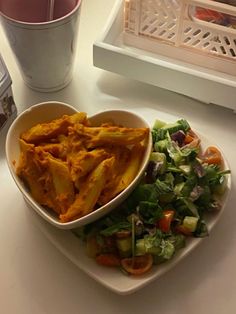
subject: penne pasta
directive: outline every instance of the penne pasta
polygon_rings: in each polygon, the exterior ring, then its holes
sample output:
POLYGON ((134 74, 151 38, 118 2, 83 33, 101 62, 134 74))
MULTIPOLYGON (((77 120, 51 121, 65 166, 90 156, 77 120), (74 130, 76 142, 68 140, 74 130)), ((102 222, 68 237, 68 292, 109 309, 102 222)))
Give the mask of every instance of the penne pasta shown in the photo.
POLYGON ((51 157, 47 158, 49 169, 49 171, 52 177, 52 181, 54 192, 55 190, 55 196, 57 204, 60 209, 60 213, 65 213, 70 205, 72 204, 75 198, 75 193, 73 184, 67 163, 51 157))
POLYGON ((139 169, 139 166, 142 160, 143 156, 144 147, 140 144, 136 144, 138 145, 133 146, 131 150, 125 167, 120 173, 120 174, 113 183, 113 184, 107 186, 102 192, 98 200, 99 205, 103 205, 107 203, 127 187, 132 181, 135 177, 139 169))
POLYGON ((149 132, 149 128, 127 128, 109 123, 105 123, 95 127, 91 126, 86 113, 80 112, 70 116, 66 115, 47 123, 37 124, 20 135, 20 157, 17 166, 17 175, 24 181, 33 197, 38 203, 54 211, 58 216, 61 222, 67 222, 85 216, 102 205, 107 203, 127 187, 135 177, 143 157, 143 149, 146 144, 149 132))
POLYGON ((71 205, 66 213, 60 215, 60 219, 64 222, 71 221, 74 217, 78 218, 86 215, 93 211, 96 203, 101 192, 105 185, 114 162, 114 157, 110 158, 111 159, 106 159, 99 164, 88 177, 80 191, 81 192, 77 194, 75 202, 71 205))
POLYGON ((131 145, 136 144, 146 138, 149 132, 148 128, 125 128, 115 126, 107 127, 88 127, 81 125, 76 125, 75 128, 76 132, 82 137, 84 137, 85 146, 88 148, 92 148, 104 145, 131 145))
POLYGON ((87 118, 86 113, 80 112, 71 116, 65 115, 62 118, 51 121, 53 122, 38 124, 25 132, 22 133, 21 138, 27 142, 30 143, 36 143, 53 138, 61 134, 67 134, 68 132, 68 127, 76 123, 85 123, 87 118))
POLYGON ((87 152, 89 151, 81 151, 76 154, 77 155, 73 157, 69 156, 68 161, 70 165, 70 171, 72 179, 74 182, 78 180, 80 178, 87 175, 90 171, 91 171, 103 160, 109 157, 109 154, 103 149, 94 149, 94 150, 87 152))

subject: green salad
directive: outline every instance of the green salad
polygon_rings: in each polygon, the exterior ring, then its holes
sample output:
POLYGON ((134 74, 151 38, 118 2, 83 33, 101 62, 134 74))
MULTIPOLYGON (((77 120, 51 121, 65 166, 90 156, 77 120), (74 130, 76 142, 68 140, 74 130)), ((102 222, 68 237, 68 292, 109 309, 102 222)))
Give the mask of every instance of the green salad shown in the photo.
POLYGON ((120 267, 125 273, 133 275, 142 275, 151 269, 153 265, 163 263, 173 258, 176 252, 186 246, 186 237, 205 237, 209 234, 205 218, 206 213, 212 215, 221 209, 221 198, 227 188, 227 175, 231 171, 224 168, 224 162, 220 151, 214 146, 209 146, 203 151, 201 145, 201 139, 194 133, 189 124, 184 118, 173 123, 166 123, 157 119, 152 130, 153 148, 147 168, 142 180, 125 202, 110 214, 93 223, 86 226, 82 229, 75 229, 73 232, 82 237, 86 244, 88 255, 95 259, 97 263, 106 266, 120 267))

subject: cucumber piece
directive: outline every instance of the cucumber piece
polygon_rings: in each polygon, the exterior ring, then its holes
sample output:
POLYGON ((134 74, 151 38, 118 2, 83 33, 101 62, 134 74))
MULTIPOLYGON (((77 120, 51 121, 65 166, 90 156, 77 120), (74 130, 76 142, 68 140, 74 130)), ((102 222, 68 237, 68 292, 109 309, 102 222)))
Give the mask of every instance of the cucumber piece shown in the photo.
POLYGON ((156 152, 152 152, 150 156, 150 161, 158 162, 162 163, 162 165, 160 169, 159 168, 159 173, 161 174, 165 173, 166 169, 166 155, 164 153, 156 152))
POLYGON ((191 232, 195 232, 195 231, 197 228, 198 221, 199 219, 198 217, 186 216, 185 217, 183 221, 183 226, 188 230, 191 232))
POLYGON ((156 152, 152 152, 150 155, 150 160, 158 162, 166 162, 166 155, 164 153, 156 152))
POLYGON ((132 255, 132 238, 131 236, 129 237, 116 239, 116 244, 119 251, 120 256, 123 257, 128 257, 132 255))
POLYGON ((146 248, 144 239, 138 239, 136 242, 135 251, 135 255, 138 256, 145 255, 146 253, 146 248))
POLYGON ((180 130, 182 130, 185 134, 190 128, 190 127, 188 123, 185 119, 181 119, 179 120, 174 123, 165 124, 161 129, 168 131, 170 135, 171 134, 174 133, 180 130))
POLYGON ((180 130, 184 130, 183 129, 182 125, 176 122, 177 123, 170 123, 163 126, 162 129, 168 131, 170 135, 171 134, 174 133, 180 130))
POLYGON ((136 242, 135 255, 138 256, 147 254, 158 255, 161 253, 161 247, 157 246, 150 246, 146 245, 145 239, 138 239, 136 242))
POLYGON ((181 195, 182 190, 185 185, 185 182, 179 182, 181 183, 177 183, 174 188, 174 191, 175 195, 179 195, 177 196, 181 195))
POLYGON ((159 129, 166 125, 166 122, 162 121, 158 119, 156 119, 153 126, 153 129, 159 129))
POLYGON ((157 141, 154 145, 154 149, 156 152, 160 152, 162 153, 167 151, 168 143, 169 143, 168 139, 165 139, 157 141))
POLYGON ((189 175, 191 173, 192 169, 191 165, 180 165, 179 168, 184 174, 189 175))

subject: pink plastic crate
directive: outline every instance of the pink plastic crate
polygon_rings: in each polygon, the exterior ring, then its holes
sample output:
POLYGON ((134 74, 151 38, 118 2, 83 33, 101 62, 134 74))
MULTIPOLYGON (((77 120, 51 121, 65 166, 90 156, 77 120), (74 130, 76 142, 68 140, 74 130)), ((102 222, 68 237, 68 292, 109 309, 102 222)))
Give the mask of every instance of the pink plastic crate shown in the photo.
POLYGON ((125 44, 166 56, 170 58, 175 59, 208 68, 235 76, 236 72, 236 31, 230 23, 223 25, 220 23, 199 19, 195 9, 211 10, 219 13, 219 15, 226 17, 230 16, 231 21, 236 21, 236 7, 230 5, 209 0, 125 0, 124 5, 125 15, 123 40, 125 44))

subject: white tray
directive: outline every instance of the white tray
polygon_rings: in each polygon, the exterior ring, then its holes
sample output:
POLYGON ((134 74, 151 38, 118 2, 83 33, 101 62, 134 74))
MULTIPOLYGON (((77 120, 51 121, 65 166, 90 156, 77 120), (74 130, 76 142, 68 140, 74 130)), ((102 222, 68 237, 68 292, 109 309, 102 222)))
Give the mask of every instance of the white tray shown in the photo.
POLYGON ((188 63, 175 59, 129 46, 124 43, 123 36, 124 12, 124 4, 123 0, 117 0, 110 15, 109 19, 100 38, 93 44, 93 60, 95 66, 119 74, 163 88, 191 97, 206 103, 210 103, 236 110, 236 77, 232 75, 227 74, 188 63))

